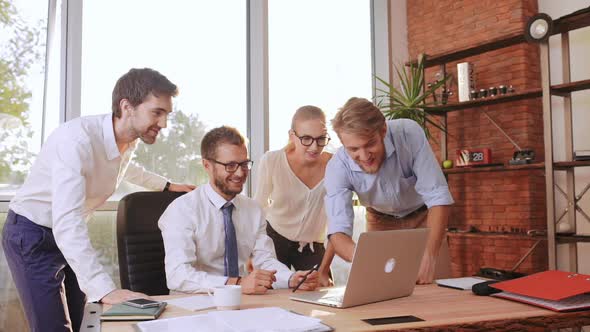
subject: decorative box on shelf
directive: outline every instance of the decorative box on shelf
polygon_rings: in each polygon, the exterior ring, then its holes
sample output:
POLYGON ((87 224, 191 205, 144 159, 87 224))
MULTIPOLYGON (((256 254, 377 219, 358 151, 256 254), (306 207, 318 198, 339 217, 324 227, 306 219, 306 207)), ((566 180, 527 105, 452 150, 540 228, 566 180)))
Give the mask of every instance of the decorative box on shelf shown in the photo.
POLYGON ((464 149, 456 150, 456 158, 455 165, 458 167, 466 167, 480 165, 484 165, 491 164, 492 156, 491 149, 487 148, 481 148, 479 149, 464 149))

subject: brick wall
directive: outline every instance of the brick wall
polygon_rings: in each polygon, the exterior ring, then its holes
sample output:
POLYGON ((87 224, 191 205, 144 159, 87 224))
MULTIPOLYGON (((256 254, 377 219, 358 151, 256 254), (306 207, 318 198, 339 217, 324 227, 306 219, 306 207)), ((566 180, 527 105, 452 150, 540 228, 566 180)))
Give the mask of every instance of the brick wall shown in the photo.
MULTIPOLYGON (((546 229, 545 194, 544 174, 542 170, 449 174, 448 181, 456 203, 452 210, 450 226, 462 230, 477 229, 483 233, 453 233, 449 239, 453 263, 453 273, 457 276, 474 274, 482 266, 510 269, 535 241, 523 235, 530 229, 546 229)), ((434 55, 477 45, 492 39, 523 31, 528 18, 537 12, 537 0, 509 0, 499 1, 407 0, 408 24, 408 41, 410 57, 415 58, 422 53, 434 55)), ((516 149, 481 112, 485 110, 511 138, 522 148, 533 148, 539 161, 543 160, 543 127, 541 98, 532 99, 448 113, 447 119, 449 160, 454 158, 456 148, 492 148, 492 162, 506 164, 516 149)), ((446 69, 454 78, 451 87, 455 95, 449 101, 457 101, 456 74, 456 63, 467 61, 474 64, 476 85, 478 89, 502 85, 511 85, 518 91, 541 87, 538 45, 520 44, 513 46, 448 63, 446 69)), ((534 254, 525 261, 519 270, 527 273, 547 269, 546 244, 536 249, 534 254)), ((432 145, 438 157, 440 149, 440 136, 434 135, 432 145)), ((432 82, 439 67, 427 69, 427 82, 432 82)))
MULTIPOLYGON (((455 276, 468 276, 477 273, 480 267, 491 267, 506 270, 511 270, 514 266, 527 252, 535 243, 536 239, 525 236, 491 235, 482 236, 475 234, 465 234, 449 233, 449 240, 450 252, 452 259, 452 271, 455 276)), ((531 254, 519 267, 516 271, 524 273, 533 273, 544 269, 539 267, 546 266, 547 262, 547 248, 546 241, 542 241, 531 254)))

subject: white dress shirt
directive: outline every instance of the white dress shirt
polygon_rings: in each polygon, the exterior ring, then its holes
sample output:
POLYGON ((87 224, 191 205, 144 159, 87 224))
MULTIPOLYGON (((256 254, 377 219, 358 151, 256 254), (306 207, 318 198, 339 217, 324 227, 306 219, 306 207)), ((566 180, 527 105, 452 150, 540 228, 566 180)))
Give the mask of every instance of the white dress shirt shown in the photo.
MULTIPOLYGON (((172 201, 160 219, 158 225, 162 232, 165 250, 165 265, 167 285, 170 290, 190 293, 199 292, 217 286, 225 284, 228 278, 224 276, 225 234, 224 220, 221 209, 227 202, 208 183, 172 201)), ((239 270, 243 271, 250 256, 255 269, 276 270, 276 281, 272 288, 288 288, 288 282, 293 272, 277 260, 272 239, 266 235, 265 227, 266 223, 262 210, 255 201, 243 195, 238 195, 231 201, 234 205, 232 216, 237 241, 239 270)))
POLYGON ((80 288, 87 296, 89 301, 97 301, 116 288, 111 278, 99 262, 99 258, 91 244, 86 223, 87 219, 91 213, 108 199, 123 180, 154 190, 162 190, 166 183, 167 179, 145 171, 143 168, 130 163, 137 141, 133 143, 122 156, 116 144, 111 114, 76 118, 60 126, 52 133, 44 144, 31 169, 27 178, 10 203, 9 208, 39 225, 51 228, 57 245, 76 275, 80 288))
MULTIPOLYGON (((311 189, 295 175, 288 162, 286 152, 282 149, 265 153, 258 164, 258 178, 254 198, 262 207, 270 224, 279 234, 292 241, 299 242, 301 251, 305 245, 315 242, 324 243, 326 231, 327 218, 324 206, 324 198, 326 193, 323 179, 311 189)), ((313 245, 309 246, 313 252, 313 245)))

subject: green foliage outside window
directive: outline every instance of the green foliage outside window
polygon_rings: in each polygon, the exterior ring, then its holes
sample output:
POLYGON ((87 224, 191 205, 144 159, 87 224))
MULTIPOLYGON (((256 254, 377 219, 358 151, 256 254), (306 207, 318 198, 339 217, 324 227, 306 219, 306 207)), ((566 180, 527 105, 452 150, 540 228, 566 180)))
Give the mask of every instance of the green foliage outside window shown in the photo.
POLYGON ((43 56, 44 44, 42 29, 44 22, 40 21, 34 26, 24 21, 13 4, 7 0, 0 0, 0 29, 2 33, 0 39, 0 183, 22 183, 34 156, 29 150, 28 143, 33 134, 28 121, 29 103, 31 96, 31 92, 24 82, 30 73, 32 65, 41 60, 43 56))

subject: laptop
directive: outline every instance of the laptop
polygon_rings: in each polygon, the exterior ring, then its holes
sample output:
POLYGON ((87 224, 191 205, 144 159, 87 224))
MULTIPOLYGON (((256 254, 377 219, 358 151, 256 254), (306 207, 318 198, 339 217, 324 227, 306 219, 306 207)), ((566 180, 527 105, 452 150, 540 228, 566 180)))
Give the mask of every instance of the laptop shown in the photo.
POLYGON ((413 292, 418 275, 420 263, 425 249, 429 230, 426 228, 416 229, 366 232, 361 234, 357 244, 346 286, 328 289, 320 291, 295 293, 289 298, 292 300, 305 302, 340 308, 345 308, 402 297, 409 296, 413 292))

